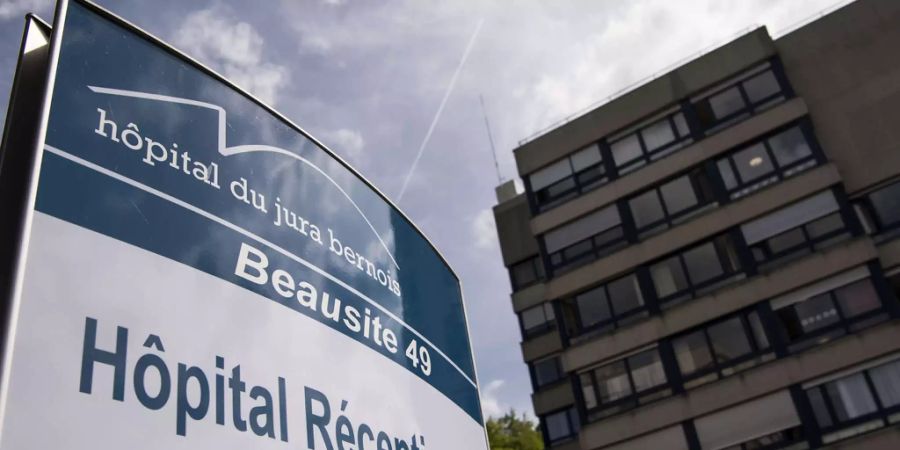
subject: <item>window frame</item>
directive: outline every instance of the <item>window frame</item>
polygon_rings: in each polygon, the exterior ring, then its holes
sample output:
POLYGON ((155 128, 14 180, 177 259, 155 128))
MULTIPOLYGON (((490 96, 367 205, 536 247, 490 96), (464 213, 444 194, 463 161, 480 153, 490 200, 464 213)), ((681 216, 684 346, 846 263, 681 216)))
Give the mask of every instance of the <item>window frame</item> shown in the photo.
POLYGON ((536 392, 539 390, 549 387, 561 384, 565 381, 568 381, 568 378, 562 367, 560 355, 553 355, 551 356, 541 358, 528 363, 529 371, 531 378, 533 391, 536 392), (553 360, 557 373, 558 377, 550 381, 542 383, 539 382, 537 374, 537 364, 544 362, 550 361, 553 360))
POLYGON ((575 382, 578 395, 579 407, 584 413, 585 422, 593 422, 613 416, 662 399, 676 392, 676 384, 670 378, 665 355, 661 346, 654 346, 636 351, 626 356, 595 365, 574 374, 575 382), (601 402, 596 374, 596 370, 620 363, 624 365, 630 394, 606 403, 601 402), (633 372, 630 361, 634 357, 651 351, 656 353, 665 381, 660 384, 639 392, 636 389, 633 372), (583 375, 589 375, 591 382, 591 386, 596 404, 593 408, 588 408, 584 395, 585 386, 581 381, 583 375))
POLYGON ((613 169, 616 178, 622 177, 638 170, 693 143, 695 134, 688 113, 681 103, 666 108, 663 112, 640 121, 638 125, 627 128, 625 132, 619 131, 604 139, 605 146, 609 149, 610 165, 613 169), (657 148, 649 149, 644 137, 644 131, 663 121, 667 122, 674 138, 673 140, 657 148), (632 137, 636 136, 640 154, 620 164, 615 160, 613 146, 632 137), (687 129, 684 135, 680 131, 675 118, 680 114, 687 129))
POLYGON ((830 444, 888 427, 895 426, 900 423, 900 403, 886 408, 873 381, 871 371, 898 361, 894 358, 872 366, 820 383, 802 389, 803 393, 802 397, 810 413, 809 424, 817 433, 817 438, 825 444, 830 444), (872 399, 876 410, 845 421, 840 421, 837 414, 831 397, 826 390, 827 386, 837 382, 862 374, 868 393, 872 399), (810 399, 810 392, 814 390, 818 391, 818 395, 823 401, 823 406, 831 424, 823 427, 819 422, 813 403, 810 399), (871 424, 877 424, 873 427, 862 428, 871 424))
POLYGON ((646 264, 655 300, 663 308, 696 298, 747 276, 750 270, 741 257, 743 243, 737 239, 731 229, 726 231, 703 241, 689 245, 657 259, 646 264), (721 239, 733 249, 735 267, 730 271, 722 269, 724 273, 695 284, 691 279, 688 267, 684 260, 684 254, 712 243, 719 263, 730 259, 721 246, 715 243, 721 239), (687 287, 668 294, 664 296, 660 295, 653 277, 653 267, 676 257, 687 282, 687 287))
POLYGON ((612 178, 609 172, 607 162, 608 155, 600 143, 592 143, 577 150, 536 170, 528 175, 528 190, 533 200, 534 209, 536 213, 543 213, 608 183, 612 178), (536 190, 532 189, 531 178, 535 173, 561 161, 567 161, 570 170, 570 174, 536 190), (586 149, 595 146, 600 156, 600 161, 577 171, 571 157, 586 149), (541 192, 549 191, 567 182, 572 182, 573 186, 542 201, 541 192), (586 175, 597 170, 601 173, 597 176, 585 179, 586 175))
POLYGON ((542 252, 546 255, 546 272, 554 276, 574 270, 613 253, 625 247, 630 243, 628 231, 625 226, 621 209, 618 203, 612 203, 586 214, 546 232, 540 236, 542 252), (546 242, 546 235, 561 228, 568 226, 606 209, 614 209, 618 217, 618 224, 604 229, 588 237, 572 243, 551 253, 547 251, 546 242), (583 245, 588 243, 588 248, 572 256, 565 254, 569 250, 583 245), (606 242, 598 243, 598 239, 609 233, 618 233, 619 236, 606 242), (562 260, 558 263, 554 261, 557 256, 562 260))
POLYGON ((560 301, 561 314, 566 336, 570 343, 583 341, 598 335, 618 328, 635 320, 649 316, 652 308, 639 273, 635 271, 612 279, 568 297, 560 301), (602 288, 607 308, 611 317, 585 327, 578 307, 577 298, 582 295, 589 293, 602 288), (610 285, 624 280, 630 277, 634 277, 635 287, 644 304, 620 314, 616 313, 610 293, 610 285), (568 311, 571 311, 571 318, 576 321, 570 325, 568 311))
POLYGON ((814 136, 809 119, 805 118, 766 134, 760 138, 747 143, 715 157, 712 162, 718 175, 722 182, 722 187, 729 202, 733 202, 771 186, 779 184, 785 180, 824 164, 826 159, 814 136), (778 161, 777 154, 770 143, 771 139, 796 127, 802 133, 811 154, 783 166, 778 161), (743 180, 734 157, 741 152, 760 144, 762 144, 768 158, 775 166, 771 172, 749 180, 743 180), (734 178, 737 185, 729 189, 720 168, 720 163, 726 163, 734 178))
POLYGON ((520 328, 523 339, 530 339, 547 333, 557 328, 556 312, 552 302, 544 302, 522 310, 518 313, 520 328), (542 307, 544 315, 544 322, 540 325, 527 329, 525 328, 524 319, 524 314, 528 311, 534 310, 542 307), (547 316, 548 309, 553 316, 549 318, 547 316))
MULTIPOLYGON (((780 308, 771 307, 774 330, 783 344, 786 354, 796 354, 843 337, 848 336, 875 325, 890 320, 892 316, 892 310, 888 304, 891 299, 886 299, 878 286, 878 274, 869 268, 868 274, 858 278, 853 278, 832 288, 809 296, 803 300, 793 302, 780 308), (790 339, 787 328, 779 312, 823 295, 827 295, 838 317, 838 322, 801 334, 797 339, 790 339), (878 308, 848 318, 837 297, 836 291, 864 281, 869 282, 880 304, 878 308)), ((771 304, 772 300, 767 303, 771 304)))
POLYGON ((866 233, 875 236, 877 241, 881 242, 892 239, 900 235, 900 220, 892 223, 884 223, 871 199, 871 195, 891 188, 896 189, 900 189, 900 180, 895 180, 892 182, 884 185, 867 193, 854 201, 854 206, 861 221, 865 228, 866 233))
POLYGON ((709 136, 771 108, 778 104, 782 103, 793 97, 793 91, 787 79, 783 74, 779 61, 775 57, 748 69, 713 89, 690 99, 690 104, 696 115, 698 125, 705 135, 709 136), (741 108, 715 120, 707 124, 703 122, 700 112, 704 103, 709 110, 714 115, 709 100, 733 88, 737 88, 743 103, 741 108), (778 91, 762 99, 752 102, 744 85, 767 71, 771 72, 779 87, 778 91))
POLYGON ((516 292, 545 281, 547 279, 542 259, 540 255, 535 255, 512 264, 508 267, 508 271, 513 292, 516 292), (516 279, 515 272, 515 268, 522 266, 531 262, 532 269, 534 269, 535 278, 529 282, 521 283, 516 279))
POLYGON ((637 241, 641 241, 685 222, 698 215, 720 206, 717 196, 716 180, 711 177, 705 165, 700 165, 660 182, 649 188, 623 199, 624 206, 628 212, 637 241), (694 205, 672 214, 668 211, 670 206, 666 203, 662 188, 670 183, 685 177, 689 180, 694 193, 699 198, 704 195, 708 197, 700 200, 694 205), (632 204, 633 200, 653 192, 662 210, 663 217, 644 225, 638 225, 632 204))
POLYGON ((580 431, 580 427, 581 423, 578 414, 577 408, 573 405, 551 411, 540 416, 539 420, 541 425, 542 436, 546 447, 551 447, 555 445, 575 439, 578 435, 580 431), (555 414, 566 414, 566 417, 570 433, 564 436, 551 440, 549 430, 547 419, 555 414))
POLYGON ((719 380, 760 365, 777 358, 775 339, 766 329, 765 313, 758 305, 740 312, 712 320, 691 329, 668 338, 669 345, 672 350, 674 368, 679 375, 681 386, 686 390, 719 380), (736 319, 740 320, 743 334, 750 346, 750 352, 725 362, 719 362, 713 347, 713 340, 709 333, 711 328, 736 319), (701 331, 704 338, 705 348, 711 358, 712 363, 710 367, 699 369, 685 374, 679 362, 676 342, 681 339, 692 335, 701 331), (755 334, 750 318, 754 313, 760 325, 760 329, 766 341, 766 346, 762 347, 755 334), (755 360, 754 364, 746 364, 755 360), (725 372, 734 369, 729 373, 725 372))
POLYGON ((837 206, 835 210, 824 215, 818 216, 791 228, 782 231, 755 242, 746 244, 756 269, 761 272, 766 272, 809 254, 814 254, 838 243, 843 242, 859 235, 859 230, 853 217, 848 208, 842 191, 838 188, 830 188, 818 192, 771 211, 760 217, 743 223, 737 226, 743 237, 743 226, 752 223, 802 203, 826 192, 831 192, 837 206), (832 230, 813 238, 808 228, 812 225, 832 217, 838 217, 844 225, 840 228, 832 230), (802 233, 803 241, 776 252, 771 250, 771 241, 798 231, 802 233))

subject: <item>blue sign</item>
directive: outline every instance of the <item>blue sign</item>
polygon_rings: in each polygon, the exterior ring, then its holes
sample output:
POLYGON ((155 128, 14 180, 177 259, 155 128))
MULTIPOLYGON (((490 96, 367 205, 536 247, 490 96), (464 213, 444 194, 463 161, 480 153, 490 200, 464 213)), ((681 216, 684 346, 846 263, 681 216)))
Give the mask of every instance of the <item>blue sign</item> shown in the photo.
POLYGON ((5 391, 0 437, 0 448, 94 448, 119 444, 133 448, 168 448, 187 438, 193 448, 263 448, 267 445, 315 449, 487 449, 463 302, 458 279, 432 245, 404 215, 348 165, 288 120, 176 51, 87 2, 73 0, 61 5, 52 36, 57 62, 26 249, 20 257, 23 269, 4 377, 5 391))

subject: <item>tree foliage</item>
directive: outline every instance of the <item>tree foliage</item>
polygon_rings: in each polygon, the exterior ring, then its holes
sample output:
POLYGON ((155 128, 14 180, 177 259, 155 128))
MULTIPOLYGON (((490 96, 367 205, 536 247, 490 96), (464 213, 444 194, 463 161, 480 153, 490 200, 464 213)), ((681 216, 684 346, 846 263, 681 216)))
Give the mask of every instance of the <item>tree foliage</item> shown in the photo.
POLYGON ((491 450, 543 450, 544 447, 542 438, 537 426, 526 418, 524 414, 520 417, 517 416, 514 410, 511 410, 503 416, 498 418, 489 418, 486 424, 491 450))

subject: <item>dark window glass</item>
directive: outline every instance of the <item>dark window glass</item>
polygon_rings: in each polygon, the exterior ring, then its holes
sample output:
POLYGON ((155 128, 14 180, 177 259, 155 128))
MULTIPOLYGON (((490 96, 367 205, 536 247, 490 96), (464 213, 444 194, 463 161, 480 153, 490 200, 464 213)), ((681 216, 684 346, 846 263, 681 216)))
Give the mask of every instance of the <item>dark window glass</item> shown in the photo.
POLYGON ((870 373, 874 387, 883 407, 890 408, 900 405, 900 361, 894 361, 871 370, 870 373))
POLYGON ((780 92, 781 88, 774 74, 769 70, 748 80, 743 84, 747 94, 751 102, 758 102, 763 101, 780 92))
POLYGON ((740 79, 730 86, 722 89, 694 103, 694 107, 701 124, 707 133, 714 132, 736 122, 759 112, 785 99, 784 89, 769 67, 756 68, 745 77, 740 79))
POLYGON ((619 315, 624 314, 644 306, 643 299, 637 281, 636 277, 633 275, 611 282, 608 286, 609 294, 615 313, 619 315))
POLYGON ((629 201, 629 206, 637 228, 641 229, 654 224, 666 217, 657 190, 651 190, 634 198, 629 201))
POLYGON ((574 437, 577 432, 578 421, 574 409, 568 409, 544 416, 543 420, 548 440, 551 444, 574 437))
POLYGON ((525 310, 521 311, 521 319, 524 335, 527 337, 551 329, 555 324, 555 317, 551 303, 545 303, 525 310))
POLYGON ((621 322, 636 317, 641 317, 647 314, 646 306, 636 276, 632 274, 620 278, 577 295, 572 299, 565 299, 560 302, 564 321, 568 335, 575 340, 586 338, 615 327, 621 322))
POLYGON ((510 271, 514 290, 519 290, 534 284, 540 281, 544 278, 543 266, 539 257, 533 257, 510 267, 510 271))
POLYGON ((546 359, 533 363, 533 371, 535 379, 535 384, 540 387, 553 383, 563 378, 558 356, 546 359))
POLYGON ((816 166, 819 163, 800 125, 796 125, 788 129, 757 141, 718 160, 717 167, 730 197, 734 199, 738 198, 816 166))
POLYGON ((629 365, 634 383, 634 388, 636 392, 643 392, 666 383, 666 379, 662 363, 657 351, 650 352, 643 352, 629 358, 629 365))
POLYGON ((866 278, 825 292, 813 295, 801 301, 774 308, 778 322, 788 339, 789 350, 794 351, 804 349, 813 345, 819 345, 846 334, 878 323, 888 318, 880 299, 870 279, 866 278))
POLYGON ((710 181, 701 167, 684 175, 662 184, 630 199, 628 204, 640 238, 668 228, 680 222, 713 203, 714 198, 710 181))
POLYGON ((825 444, 880 428, 900 420, 898 404, 900 400, 900 362, 896 360, 806 389, 806 396, 814 413, 819 430, 822 434, 822 440, 825 444))
POLYGON ((774 165, 768 154, 766 147, 763 142, 749 147, 734 154, 732 158, 737 168, 739 174, 742 180, 754 181, 763 176, 771 174, 774 170, 774 165))
POLYGON ((719 276, 725 272, 722 262, 719 257, 713 243, 708 243, 687 251, 683 253, 683 260, 687 268, 690 281, 694 284, 699 284, 719 276))
POLYGON ((683 113, 679 111, 667 115, 660 119, 648 124, 638 127, 638 129, 623 136, 614 137, 609 139, 609 147, 619 175, 624 175, 645 165, 650 162, 677 150, 691 141, 690 133, 683 113))
POLYGON ((651 272, 655 288, 659 297, 666 297, 689 288, 690 286, 685 275, 680 257, 676 256, 651 266, 651 272))
POLYGON ((733 243, 727 235, 721 235, 710 241, 688 249, 676 255, 650 265, 650 274, 660 300, 664 303, 676 299, 680 300, 705 293, 735 279, 739 274, 739 265, 733 243))
POLYGON ((636 405, 660 398, 670 393, 662 363, 657 348, 641 352, 621 360, 610 363, 581 374, 580 379, 583 388, 585 407, 591 418, 601 417, 635 407, 636 405))
POLYGON ((748 354, 753 351, 750 341, 750 337, 739 316, 734 318, 709 327, 707 331, 712 345, 712 349, 717 361, 721 364, 726 364, 732 360, 748 354))
POLYGON ((807 392, 807 394, 817 422, 820 428, 827 428, 832 426, 831 415, 825 400, 820 389, 814 389, 807 392))
POLYGON ((805 135, 799 126, 794 126, 767 139, 767 143, 775 157, 778 167, 785 167, 794 163, 812 156, 812 151, 805 135))
POLYGON ((838 323, 841 319, 838 315, 837 309, 832 298, 828 293, 822 295, 814 296, 803 302, 796 304, 794 308, 801 328, 804 334, 838 323))
POLYGON ((597 390, 592 378, 593 376, 592 372, 587 372, 579 375, 580 384, 582 389, 582 396, 584 403, 585 409, 590 410, 595 408, 598 406, 597 397, 597 390))
POLYGON ((601 403, 610 403, 628 396, 633 392, 631 384, 628 378, 628 371, 624 360, 597 369, 593 372, 597 382, 597 389, 601 403))
POLYGON ((642 155, 642 148, 637 134, 633 134, 625 138, 610 145, 614 161, 617 166, 623 166, 633 161, 642 155))
POLYGON ((876 215, 883 228, 900 225, 900 183, 898 183, 874 192, 868 196, 871 201, 876 215))
POLYGON ((859 373, 826 384, 826 392, 834 411, 834 416, 838 422, 844 422, 876 411, 877 409, 872 393, 869 388, 863 374, 859 373))
POLYGON ((692 183, 688 177, 682 177, 663 185, 660 189, 663 198, 668 210, 669 214, 676 214, 682 211, 697 205, 700 201, 692 183))
POLYGON ((707 341, 705 332, 701 330, 674 340, 673 347, 681 372, 686 375, 689 375, 699 371, 704 371, 714 367, 714 361, 707 341))
POLYGON ((529 176, 530 185, 538 210, 543 211, 551 208, 580 195, 604 183, 607 179, 601 153, 598 145, 593 144, 574 153, 565 158, 536 171, 529 176))
POLYGON ((693 387, 756 365, 769 359, 772 355, 768 339, 760 326, 758 316, 755 310, 712 323, 698 330, 673 338, 672 347, 680 370, 685 381, 685 387, 693 387))
POLYGON ((728 116, 740 111, 745 107, 745 102, 738 87, 733 87, 713 96, 708 99, 709 105, 714 117, 720 119, 728 116))
POLYGON ((600 287, 576 296, 575 301, 581 321, 581 326, 585 328, 591 327, 599 323, 608 321, 612 316, 604 287, 600 287))
POLYGON ((766 271, 808 253, 819 250, 848 238, 852 235, 850 228, 844 221, 840 207, 832 191, 824 191, 775 211, 741 226, 742 233, 761 271, 766 271))
POLYGON ((881 302, 877 293, 874 287, 870 281, 867 279, 834 290, 834 294, 845 318, 852 318, 881 308, 881 302))
POLYGON ((616 205, 611 205, 544 233, 543 239, 549 258, 553 275, 557 275, 567 270, 571 270, 614 252, 625 245, 625 238, 618 210, 616 205))

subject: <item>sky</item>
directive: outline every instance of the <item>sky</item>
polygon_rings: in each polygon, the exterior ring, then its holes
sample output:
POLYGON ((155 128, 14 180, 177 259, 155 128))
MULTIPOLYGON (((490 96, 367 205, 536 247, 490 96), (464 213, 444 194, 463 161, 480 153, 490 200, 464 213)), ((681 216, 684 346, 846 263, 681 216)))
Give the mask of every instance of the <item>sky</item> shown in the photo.
MULTIPOLYGON (((206 64, 271 105, 342 156, 399 205, 436 245, 462 279, 485 414, 494 417, 512 408, 531 416, 531 384, 521 356, 518 322, 511 309, 509 277, 502 263, 492 212, 498 178, 485 121, 486 112, 496 149, 500 180, 517 178, 513 150, 520 141, 651 76, 762 25, 776 37, 846 0, 515 0, 155 0, 151 2, 98 0, 101 5, 206 64)), ((19 48, 24 14, 31 11, 52 22, 53 0, 0 0, 0 104, 6 104, 19 48)))

